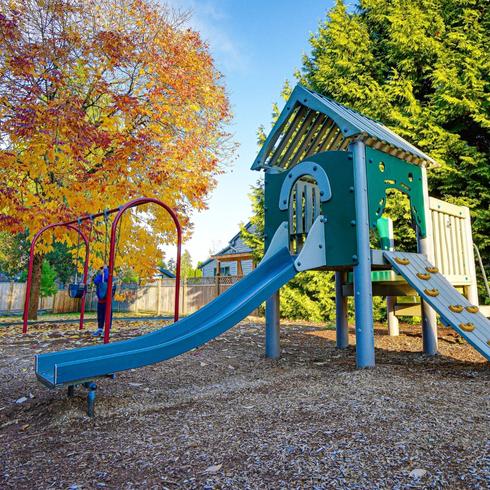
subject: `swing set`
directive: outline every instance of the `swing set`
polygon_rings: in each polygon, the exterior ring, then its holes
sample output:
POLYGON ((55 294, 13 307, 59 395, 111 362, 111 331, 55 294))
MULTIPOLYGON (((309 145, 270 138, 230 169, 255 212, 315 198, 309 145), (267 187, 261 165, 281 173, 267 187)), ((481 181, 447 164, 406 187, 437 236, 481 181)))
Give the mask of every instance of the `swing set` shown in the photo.
POLYGON ((104 263, 107 257, 108 220, 109 215, 117 213, 112 223, 111 228, 109 252, 109 264, 107 286, 107 303, 105 316, 104 343, 109 343, 112 306, 113 273, 115 262, 117 241, 119 241, 120 227, 118 232, 118 225, 125 212, 129 209, 150 203, 154 203, 165 209, 171 217, 175 225, 177 234, 176 283, 174 309, 174 321, 177 322, 179 318, 179 296, 180 290, 182 231, 180 223, 176 214, 170 207, 158 199, 142 197, 132 200, 117 208, 102 211, 95 214, 87 214, 70 221, 51 224, 44 227, 35 234, 30 247, 28 271, 23 317, 23 334, 27 333, 28 325, 28 315, 32 286, 33 266, 36 244, 41 236, 47 231, 59 227, 63 227, 69 230, 77 232, 77 254, 75 282, 69 285, 68 290, 70 298, 81 298, 79 330, 83 330, 88 280, 88 274, 91 236, 95 219, 103 216, 105 223, 105 252, 104 263), (85 253, 82 278, 82 282, 78 282, 78 268, 80 240, 85 243, 85 253), (83 221, 89 221, 90 225, 88 238, 82 229, 83 221))

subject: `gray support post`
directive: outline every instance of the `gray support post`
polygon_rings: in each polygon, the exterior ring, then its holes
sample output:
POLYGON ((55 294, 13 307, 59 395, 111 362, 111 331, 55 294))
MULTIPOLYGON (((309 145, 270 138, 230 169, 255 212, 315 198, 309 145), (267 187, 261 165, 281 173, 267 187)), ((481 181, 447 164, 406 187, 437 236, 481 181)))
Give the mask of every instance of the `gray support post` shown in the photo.
POLYGON ((85 384, 88 390, 87 401, 87 414, 89 417, 93 417, 95 413, 95 408, 96 392, 97 386, 95 382, 89 382, 85 384))
POLYGON ((356 362, 358 368, 375 367, 374 332, 372 301, 371 260, 368 203, 367 174, 366 167, 365 146, 362 141, 356 141, 350 145, 350 149, 353 153, 354 183, 357 238, 357 264, 354 268, 354 289, 356 324, 356 362))
POLYGON ((336 303, 336 347, 340 349, 344 349, 348 347, 349 343, 348 336, 348 316, 347 297, 343 296, 342 287, 346 280, 347 272, 337 271, 336 270, 335 275, 336 303))
POLYGON ((387 312, 388 330, 389 336, 399 336, 399 321, 395 313, 396 296, 387 296, 386 299, 387 308, 387 312))
MULTIPOLYGON (((464 215, 465 239, 468 240, 468 264, 471 283, 467 289, 467 299, 474 305, 479 306, 479 302, 476 271, 475 260, 475 246, 472 239, 472 232, 470 210, 466 206, 464 209, 464 215)), ((481 258, 477 247, 476 249, 479 257, 479 262, 481 266, 481 258)), ((482 268, 483 274, 484 272, 483 266, 482 268)), ((488 291, 488 285, 486 285, 487 289, 488 291)), ((490 290, 489 295, 490 297, 490 290)))
MULTIPOLYGON (((389 336, 399 336, 399 321, 395 313, 395 306, 397 298, 395 295, 386 297, 387 310, 387 314, 388 330, 389 336)), ((394 241, 393 222, 390 218, 388 220, 389 249, 389 250, 394 252, 394 241)))
POLYGON ((266 315, 265 337, 265 351, 266 357, 273 359, 278 359, 280 356, 280 294, 278 289, 266 302, 266 315))
MULTIPOLYGON (((432 222, 430 210, 427 179, 427 174, 425 166, 422 166, 422 183, 424 199, 424 213, 426 225, 426 237, 421 237, 420 233, 417 233, 417 240, 418 252, 427 256, 428 261, 434 264, 433 234, 432 236, 432 222)), ((438 353, 437 322, 436 313, 425 301, 421 300, 422 316, 422 324, 423 350, 426 355, 434 355, 438 353)))

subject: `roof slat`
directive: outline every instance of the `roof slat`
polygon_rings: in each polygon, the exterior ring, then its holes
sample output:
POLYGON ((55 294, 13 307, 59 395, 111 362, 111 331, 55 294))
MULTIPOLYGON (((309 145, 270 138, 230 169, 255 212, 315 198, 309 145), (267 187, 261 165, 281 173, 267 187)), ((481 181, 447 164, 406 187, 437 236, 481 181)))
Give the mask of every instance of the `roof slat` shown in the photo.
POLYGON ((299 108, 293 117, 291 122, 286 131, 284 135, 280 140, 277 146, 274 150, 268 163, 268 165, 274 165, 275 163, 282 153, 290 138, 296 129, 299 122, 308 110, 305 106, 299 106, 299 108))
POLYGON ((314 139, 315 135, 320 129, 325 120, 325 116, 321 113, 316 113, 316 117, 315 120, 308 131, 301 144, 298 148, 294 155, 292 155, 292 161, 302 161, 305 157, 306 150, 314 139))
POLYGON ((367 145, 413 163, 421 164, 425 163, 435 164, 434 160, 410 143, 382 124, 328 98, 297 85, 291 95, 276 124, 272 129, 253 164, 252 169, 266 168, 270 166, 290 167, 314 153, 321 151, 338 149, 345 150, 352 138, 363 139, 367 145))
POLYGON ((294 135, 287 148, 285 154, 281 158, 281 163, 283 168, 287 168, 288 159, 301 142, 303 137, 314 117, 317 113, 314 111, 309 111, 295 135, 294 135))
POLYGON ((316 149, 320 143, 325 134, 331 130, 336 127, 334 121, 327 117, 325 122, 310 145, 306 150, 304 158, 308 157, 312 154, 316 153, 316 149))

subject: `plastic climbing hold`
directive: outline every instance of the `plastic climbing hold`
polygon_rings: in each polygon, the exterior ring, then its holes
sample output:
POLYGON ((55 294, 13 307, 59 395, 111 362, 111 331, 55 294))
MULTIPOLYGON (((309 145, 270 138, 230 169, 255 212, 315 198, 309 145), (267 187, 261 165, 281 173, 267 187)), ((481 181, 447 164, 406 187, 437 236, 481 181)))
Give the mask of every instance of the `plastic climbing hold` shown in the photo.
POLYGON ((468 306, 464 309, 470 313, 477 313, 479 310, 478 306, 472 305, 470 306, 468 306))
POLYGON ((465 308, 461 305, 450 305, 449 308, 452 312, 459 313, 461 313, 464 309, 465 308))
POLYGON ((490 347, 490 340, 487 340, 487 343, 490 347))
POLYGON ((429 296, 433 297, 437 297, 439 294, 439 290, 434 288, 435 289, 424 289, 424 293, 428 295, 429 296))
POLYGON ((419 279, 424 280, 429 280, 431 276, 431 274, 427 273, 420 273, 420 272, 416 274, 419 279))
POLYGON ((396 257, 395 257, 394 261, 401 265, 406 265, 410 264, 410 260, 408 258, 396 257))
POLYGON ((459 326, 463 331, 468 332, 472 332, 475 328, 474 324, 470 322, 466 323, 460 323, 459 326))
POLYGON ((426 267, 426 271, 429 273, 434 274, 438 273, 439 271, 438 267, 426 267))

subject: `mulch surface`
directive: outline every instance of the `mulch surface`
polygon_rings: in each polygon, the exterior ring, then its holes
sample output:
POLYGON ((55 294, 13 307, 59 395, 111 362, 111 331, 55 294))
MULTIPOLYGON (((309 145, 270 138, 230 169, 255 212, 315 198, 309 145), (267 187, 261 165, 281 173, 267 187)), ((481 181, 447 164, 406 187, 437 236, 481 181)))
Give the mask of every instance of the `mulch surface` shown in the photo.
MULTIPOLYGON (((196 350, 160 364, 118 374, 116 380, 99 379, 95 418, 86 417, 86 390, 77 387, 75 398, 67 398, 65 390, 48 390, 34 379, 33 354, 91 344, 97 341, 75 330, 73 325, 39 324, 24 337, 14 327, 0 331, 0 488, 4 489, 181 488, 277 489, 282 488, 397 489, 416 488, 484 489, 490 485, 490 371, 488 362, 450 330, 439 329, 440 355, 429 359, 423 355, 420 328, 402 325, 400 337, 390 338, 382 325, 376 328, 376 369, 355 370, 355 349, 335 350, 335 332, 312 324, 284 324, 282 330, 282 358, 276 361, 264 358, 264 326, 259 319, 248 319, 221 337, 196 350)), ((158 326, 115 321, 113 341, 139 335, 158 326)))

